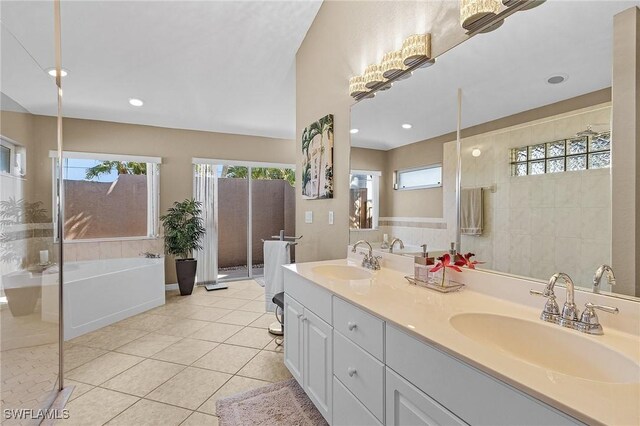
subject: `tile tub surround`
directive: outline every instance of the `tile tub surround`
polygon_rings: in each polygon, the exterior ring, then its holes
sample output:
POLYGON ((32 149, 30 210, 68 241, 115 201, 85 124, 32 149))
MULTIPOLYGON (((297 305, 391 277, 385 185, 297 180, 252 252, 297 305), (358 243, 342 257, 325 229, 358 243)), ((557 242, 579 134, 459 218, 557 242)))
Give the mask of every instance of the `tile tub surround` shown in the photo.
MULTIPOLYGON (((466 363, 588 424, 637 424, 640 419, 640 381, 623 384, 604 383, 571 377, 524 362, 498 349, 480 344, 456 331, 448 320, 454 315, 467 312, 481 312, 508 316, 539 323, 542 327, 557 327, 558 333, 580 333, 540 321, 539 316, 545 301, 529 295, 529 289, 544 290, 544 284, 480 271, 465 270, 461 273, 450 272, 455 280, 466 283, 467 288, 459 293, 442 294, 408 284, 404 278, 408 271, 397 271, 385 267, 383 258, 383 269, 374 273, 373 279, 348 281, 332 280, 313 271, 317 265, 349 265, 358 267, 358 263, 346 259, 329 261, 302 263, 286 266, 286 274, 298 274, 307 280, 399 328, 406 333, 433 346, 466 363)), ((640 364, 640 303, 577 290, 575 303, 582 308, 587 301, 616 306, 620 309, 620 315, 599 315, 605 331, 604 336, 583 336, 613 348, 640 364)), ((564 303, 564 293, 559 288, 557 294, 560 303, 564 303)))
POLYGON ((139 239, 132 239, 96 241, 83 241, 79 240, 65 241, 64 246, 64 261, 96 260, 101 259, 126 258, 139 257, 142 252, 148 252, 164 254, 163 242, 163 238, 141 238, 139 239))
POLYGON ((217 399, 291 378, 282 361, 282 349, 274 344, 274 338, 266 330, 266 326, 275 320, 273 314, 264 312, 264 290, 253 280, 230 283, 229 289, 209 292, 198 286, 191 296, 179 296, 177 291, 167 292, 167 301, 165 305, 72 340, 65 344, 65 368, 68 385, 76 386, 67 407, 70 411, 70 419, 57 422, 63 424, 99 425, 103 424, 144 425, 192 425, 217 424, 215 404, 217 399))

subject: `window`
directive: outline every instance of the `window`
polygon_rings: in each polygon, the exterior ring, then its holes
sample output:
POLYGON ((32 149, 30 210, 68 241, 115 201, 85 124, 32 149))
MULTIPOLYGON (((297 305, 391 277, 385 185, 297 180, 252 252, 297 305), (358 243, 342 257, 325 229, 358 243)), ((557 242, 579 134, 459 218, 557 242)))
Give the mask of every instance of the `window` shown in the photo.
POLYGON ((381 172, 377 171, 361 171, 353 170, 350 175, 350 229, 378 229, 379 207, 379 183, 381 172))
POLYGON ((11 161, 12 149, 7 146, 3 143, 0 147, 0 172, 5 173, 11 173, 11 161))
POLYGON ((442 165, 439 164, 416 168, 394 171, 394 189, 399 190, 422 189, 440 187, 442 186, 442 165))
POLYGON ((65 240, 87 240, 155 237, 158 233, 159 169, 160 158, 115 155, 64 152, 62 163, 62 176, 64 188, 64 230, 65 240))
POLYGON ((510 149, 511 176, 517 176, 534 175, 603 168, 610 168, 611 156, 611 132, 605 132, 592 136, 584 136, 510 149))
POLYGON ((10 174, 18 176, 24 176, 24 160, 25 148, 10 141, 2 137, 0 140, 0 173, 10 174))

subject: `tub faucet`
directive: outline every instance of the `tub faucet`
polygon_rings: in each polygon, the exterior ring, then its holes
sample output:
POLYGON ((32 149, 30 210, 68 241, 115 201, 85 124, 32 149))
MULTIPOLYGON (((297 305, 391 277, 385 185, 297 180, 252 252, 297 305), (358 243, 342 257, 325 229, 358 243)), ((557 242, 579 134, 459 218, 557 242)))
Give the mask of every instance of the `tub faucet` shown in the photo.
POLYGON ((600 282, 604 273, 607 272, 607 278, 609 285, 615 285, 616 281, 615 276, 613 270, 609 265, 603 264, 596 271, 593 278, 593 293, 599 293, 600 289, 600 282))
POLYGON ((389 246, 389 253, 393 253, 393 249, 396 242, 399 242, 400 246, 400 249, 404 249, 404 244, 402 240, 398 238, 394 238, 391 242, 389 246))
POLYGON ((141 253, 140 254, 140 255, 145 257, 146 258, 159 258, 162 256, 158 253, 145 252, 141 253))
POLYGON ((353 245, 352 250, 353 253, 356 253, 356 250, 359 245, 364 244, 368 247, 368 252, 364 256, 361 266, 367 269, 377 270, 381 269, 379 261, 380 257, 373 255, 373 250, 371 245, 368 241, 364 240, 359 240, 353 245))

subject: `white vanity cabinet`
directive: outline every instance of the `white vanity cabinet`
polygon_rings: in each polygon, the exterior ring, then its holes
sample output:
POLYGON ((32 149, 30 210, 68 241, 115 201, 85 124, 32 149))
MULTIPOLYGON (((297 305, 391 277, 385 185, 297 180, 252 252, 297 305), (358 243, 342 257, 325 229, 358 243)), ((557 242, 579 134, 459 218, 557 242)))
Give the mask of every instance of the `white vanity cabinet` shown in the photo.
POLYGON ((327 421, 331 423, 332 419, 333 361, 333 330, 330 324, 331 312, 331 295, 323 291, 320 297, 308 299, 304 293, 313 285, 305 280, 292 274, 285 274, 285 297, 284 302, 285 324, 285 342, 284 361, 285 365, 327 421), (329 321, 314 312, 313 308, 328 316, 329 321), (295 295, 306 301, 304 304, 296 299, 295 295), (293 286, 294 290, 286 291, 293 286))
POLYGON ((577 425, 578 421, 526 394, 450 355, 370 312, 360 308, 290 270, 285 269, 285 364, 329 423, 333 425, 430 425, 577 425))

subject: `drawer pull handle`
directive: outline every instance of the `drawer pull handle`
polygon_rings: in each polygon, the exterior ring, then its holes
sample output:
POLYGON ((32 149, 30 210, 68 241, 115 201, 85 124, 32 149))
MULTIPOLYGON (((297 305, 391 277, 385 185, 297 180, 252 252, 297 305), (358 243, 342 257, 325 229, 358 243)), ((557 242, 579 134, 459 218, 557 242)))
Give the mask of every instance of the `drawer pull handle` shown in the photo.
POLYGON ((352 377, 357 374, 357 370, 355 368, 351 367, 350 366, 347 370, 348 375, 351 377, 352 377))
POLYGON ((353 322, 348 322, 347 327, 348 325, 348 330, 351 331, 352 331, 357 328, 357 324, 353 322))

